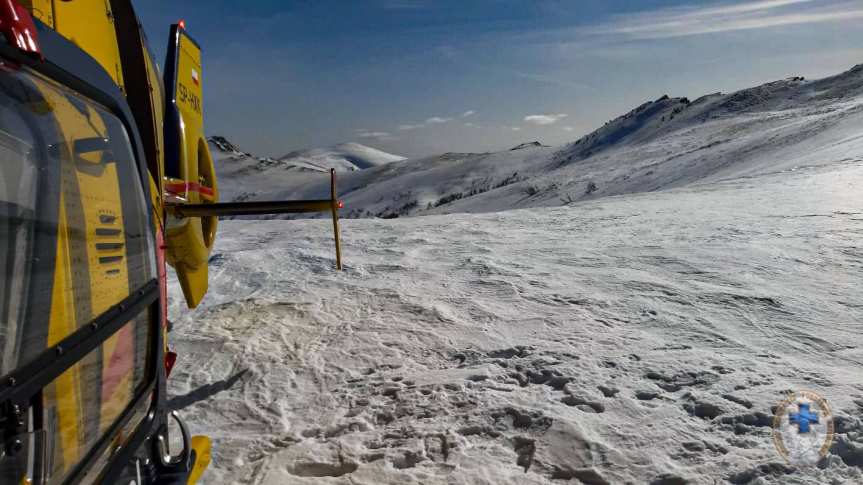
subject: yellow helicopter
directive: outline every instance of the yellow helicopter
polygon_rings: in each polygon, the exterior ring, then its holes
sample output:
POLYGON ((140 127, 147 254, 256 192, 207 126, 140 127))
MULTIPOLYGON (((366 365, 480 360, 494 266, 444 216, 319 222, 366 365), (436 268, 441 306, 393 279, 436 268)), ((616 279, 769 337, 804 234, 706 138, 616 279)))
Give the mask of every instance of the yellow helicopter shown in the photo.
POLYGON ((166 382, 177 357, 168 346, 166 263, 175 269, 188 306, 197 307, 208 289, 208 256, 216 238, 218 216, 328 211, 333 215, 337 266, 341 268, 335 175, 332 171, 330 200, 219 203, 216 174, 204 133, 201 49, 181 21, 171 27, 163 76, 160 72, 130 0, 0 0, 0 385, 0 484, 70 484, 77 483, 196 484, 210 462, 210 439, 191 435, 183 421, 166 406, 166 382))

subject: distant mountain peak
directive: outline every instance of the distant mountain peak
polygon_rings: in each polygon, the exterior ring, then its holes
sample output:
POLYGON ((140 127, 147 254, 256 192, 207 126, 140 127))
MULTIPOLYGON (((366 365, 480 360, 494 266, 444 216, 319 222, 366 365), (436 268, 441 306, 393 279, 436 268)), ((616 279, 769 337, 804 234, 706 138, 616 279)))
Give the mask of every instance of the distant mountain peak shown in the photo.
POLYGON ((241 153, 238 147, 222 136, 217 136, 215 135, 208 138, 208 141, 219 150, 223 152, 234 152, 241 153))
POLYGON ((327 147, 293 151, 279 158, 282 162, 300 162, 314 166, 318 166, 326 170, 333 168, 337 170, 350 171, 361 170, 399 161, 405 160, 405 157, 389 153, 355 142, 346 142, 327 147))
POLYGON ((333 168, 339 171, 356 171, 374 167, 406 159, 404 157, 392 154, 354 142, 347 142, 334 145, 330 147, 298 150, 286 154, 276 159, 269 157, 257 157, 243 151, 236 145, 223 136, 215 135, 207 138, 214 152, 224 154, 216 158, 224 160, 231 160, 233 164, 242 162, 246 170, 264 171, 279 168, 286 170, 309 172, 327 172, 333 168))
POLYGON ((522 143, 510 149, 510 151, 514 151, 523 149, 539 147, 548 147, 548 145, 543 145, 541 142, 537 141, 531 141, 533 142, 528 142, 522 143))

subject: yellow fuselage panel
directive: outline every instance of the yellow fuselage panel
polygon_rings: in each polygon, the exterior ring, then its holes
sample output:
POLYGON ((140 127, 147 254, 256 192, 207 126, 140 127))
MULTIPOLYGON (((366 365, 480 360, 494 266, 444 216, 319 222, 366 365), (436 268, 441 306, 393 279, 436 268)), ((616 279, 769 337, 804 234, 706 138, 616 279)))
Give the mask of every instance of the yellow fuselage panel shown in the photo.
MULTIPOLYGON (((199 141, 203 136, 203 128, 201 62, 201 50, 187 35, 180 35, 179 42, 179 59, 177 65, 176 103, 182 118, 182 129, 183 133, 181 158, 187 162, 182 164, 186 169, 185 173, 181 174, 183 179, 190 182, 199 182, 198 165, 198 157, 199 141)), ((199 204, 200 200, 198 192, 192 192, 188 194, 190 202, 199 204)))
MULTIPOLYGON (((158 68, 149 54, 149 49, 144 45, 144 50, 148 54, 144 56, 151 95, 150 99, 152 112, 154 120, 154 129, 156 148, 158 173, 152 175, 159 185, 156 194, 163 194, 164 174, 164 133, 163 129, 164 117, 164 92, 162 88, 162 80, 158 68)), ((152 207, 160 208, 161 204, 158 199, 152 207)))
MULTIPOLYGON (((66 1, 54 0, 53 23, 56 31, 73 42, 99 62, 102 66, 120 87, 124 86, 123 82, 121 61, 115 28, 109 0, 84 0, 66 1)), ((38 3, 42 5, 45 1, 33 1, 34 13, 38 3)))
MULTIPOLYGON (((46 388, 45 401, 55 403, 60 441, 59 446, 55 447, 56 455, 51 458, 61 463, 54 468, 67 471, 68 466, 63 465, 76 463, 83 451, 80 446, 79 418, 82 414, 82 405, 80 393, 80 364, 76 364, 64 373, 46 388)), ((48 345, 53 346, 77 329, 75 318, 75 296, 72 290, 72 276, 69 261, 69 242, 64 197, 61 193, 57 245, 57 267, 55 271, 48 337, 48 345)))
MULTIPOLYGON (((70 230, 84 232, 76 235, 75 240, 86 243, 87 261, 75 261, 75 267, 85 262, 90 281, 90 298, 87 304, 92 316, 99 315, 118 303, 129 294, 122 204, 116 163, 109 159, 110 151, 99 150, 85 153, 75 153, 69 148, 74 146, 76 140, 107 139, 108 133, 99 115, 87 105, 81 113, 82 105, 74 106, 67 97, 53 91, 45 91, 44 95, 51 107, 69 151, 66 155, 73 161, 62 165, 62 190, 65 197, 74 199, 83 219, 84 226, 73 226, 70 230), (107 235, 98 233, 100 228, 116 230, 107 235)), ((82 325, 89 322, 78 322, 82 325)))
MULTIPOLYGON (((179 195, 191 204, 214 202, 218 201, 218 189, 215 172, 203 129, 202 84, 201 49, 181 28, 178 33, 176 60, 175 85, 167 87, 179 114, 179 178, 167 180, 169 187, 181 186, 179 195)), ((206 218, 169 219, 166 227, 167 251, 167 261, 175 268, 189 308, 197 306, 208 289, 208 258, 216 234, 217 218, 206 218)))

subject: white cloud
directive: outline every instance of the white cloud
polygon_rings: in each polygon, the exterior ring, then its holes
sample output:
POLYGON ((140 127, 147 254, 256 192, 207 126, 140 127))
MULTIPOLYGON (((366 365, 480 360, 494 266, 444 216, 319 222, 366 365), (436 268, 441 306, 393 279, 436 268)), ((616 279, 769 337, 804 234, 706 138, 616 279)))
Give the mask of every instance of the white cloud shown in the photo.
POLYGON ((567 114, 538 114, 536 115, 529 115, 524 118, 524 122, 542 126, 545 125, 550 125, 555 123, 559 121, 568 116, 567 114))
POLYGON ((468 127, 477 128, 480 126, 471 122, 467 122, 463 124, 465 125, 463 126, 468 127))
MULTIPOLYGON (((398 125, 397 129, 403 131, 416 130, 430 125, 443 124, 448 123, 456 119, 456 117, 449 117, 433 116, 418 124, 404 124, 398 125)), ((460 117, 465 118, 475 114, 476 111, 470 110, 463 113, 460 117)))
POLYGON ((563 128, 564 131, 570 132, 574 131, 574 128, 570 126, 565 126, 561 128, 563 128))
POLYGON ((863 9, 859 1, 833 3, 826 6, 824 1, 804 0, 759 0, 749 2, 730 4, 714 7, 698 7, 692 6, 665 8, 653 11, 621 15, 609 24, 588 30, 587 33, 625 35, 634 39, 660 39, 741 30, 757 29, 788 25, 849 20, 863 18, 863 9))
POLYGON ((441 124, 446 123, 450 121, 454 118, 446 117, 430 117, 432 118, 428 118, 425 122, 427 124, 441 124))
POLYGON ((511 127, 510 129, 513 131, 519 131, 522 129, 519 127, 511 127))
POLYGON ((749 1, 742 3, 725 5, 721 6, 703 8, 702 11, 707 15, 719 15, 743 13, 756 12, 793 5, 813 2, 815 0, 759 0, 755 1, 749 1))
POLYGON ((387 132, 379 131, 370 131, 361 129, 356 131, 356 136, 360 138, 376 139, 385 140, 392 140, 396 138, 393 135, 387 132))

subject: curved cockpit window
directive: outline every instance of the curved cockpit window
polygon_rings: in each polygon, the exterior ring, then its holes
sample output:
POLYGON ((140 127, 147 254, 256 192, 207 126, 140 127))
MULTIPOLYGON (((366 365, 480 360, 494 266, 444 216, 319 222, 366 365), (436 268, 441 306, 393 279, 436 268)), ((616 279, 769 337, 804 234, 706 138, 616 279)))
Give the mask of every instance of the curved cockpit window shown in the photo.
MULTIPOLYGON (((105 108, 49 80, 23 70, 0 75, 0 352, 0 378, 30 365, 50 364, 55 353, 47 352, 70 336, 85 333, 93 321, 115 306, 132 298, 156 277, 153 229, 140 173, 123 123, 105 108)), ((17 442, 18 452, 10 448, 0 449, 0 483, 62 483, 85 462, 92 462, 97 445, 110 441, 109 455, 127 434, 115 428, 121 417, 133 415, 132 425, 144 418, 139 406, 147 383, 154 379, 150 367, 156 320, 150 307, 134 317, 28 400, 16 439, 9 430, 0 429, 1 443, 17 442)))

